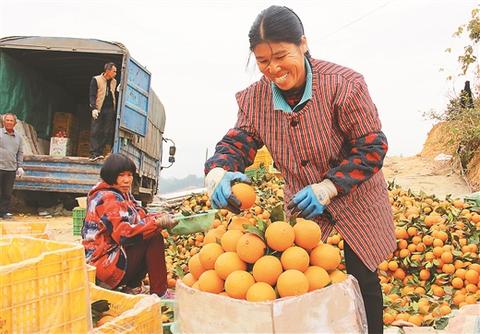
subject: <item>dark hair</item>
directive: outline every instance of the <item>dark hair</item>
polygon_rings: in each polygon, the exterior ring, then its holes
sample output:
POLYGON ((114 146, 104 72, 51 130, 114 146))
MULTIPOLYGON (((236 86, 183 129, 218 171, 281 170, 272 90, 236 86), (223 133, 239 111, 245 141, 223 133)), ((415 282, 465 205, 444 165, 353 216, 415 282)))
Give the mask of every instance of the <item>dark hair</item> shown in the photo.
POLYGON ((115 63, 111 62, 109 62, 105 64, 104 67, 104 71, 106 71, 111 69, 113 69, 111 68, 115 66, 116 68, 116 66, 115 63))
POLYGON ((100 172, 100 176, 104 181, 110 185, 115 184, 119 174, 123 172, 128 171, 133 172, 131 173, 135 175, 136 169, 135 163, 131 159, 126 156, 122 154, 117 153, 115 154, 111 154, 105 161, 102 167, 100 172))
MULTIPOLYGON (((294 44, 298 46, 301 44, 301 38, 304 34, 304 28, 300 19, 294 11, 287 7, 274 5, 263 10, 256 18, 250 29, 248 36, 249 36, 250 50, 252 51, 259 44, 263 42, 286 42, 294 44)), ((308 50, 305 54, 310 59, 310 54, 308 50)))

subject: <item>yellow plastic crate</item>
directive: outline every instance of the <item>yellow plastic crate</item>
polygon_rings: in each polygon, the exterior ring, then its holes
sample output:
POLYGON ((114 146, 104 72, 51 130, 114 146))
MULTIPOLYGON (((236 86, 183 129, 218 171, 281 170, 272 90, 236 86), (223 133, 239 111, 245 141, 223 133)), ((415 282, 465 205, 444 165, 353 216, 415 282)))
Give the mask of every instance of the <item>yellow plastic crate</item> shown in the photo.
POLYGON ((87 333, 91 328, 91 312, 89 302, 89 292, 83 246, 74 244, 24 237, 0 238, 0 333, 87 333))
POLYGON ((98 300, 105 299, 111 304, 110 309, 107 313, 116 318, 98 327, 93 329, 93 333, 125 333, 146 334, 163 333, 161 318, 161 299, 155 295, 131 295, 104 289, 92 284, 90 286, 90 295, 92 303, 98 300))
POLYGON ((262 148, 257 151, 254 161, 250 166, 246 168, 246 171, 258 169, 262 164, 268 171, 271 165, 272 167, 273 165, 273 159, 271 155, 267 149, 265 145, 262 148))
POLYGON ((91 283, 95 284, 96 282, 96 267, 91 265, 87 264, 87 269, 88 281, 91 283))
POLYGON ((0 221, 0 237, 15 235, 24 235, 36 237, 43 235, 46 235, 45 230, 46 232, 47 222, 28 222, 6 221, 0 221))

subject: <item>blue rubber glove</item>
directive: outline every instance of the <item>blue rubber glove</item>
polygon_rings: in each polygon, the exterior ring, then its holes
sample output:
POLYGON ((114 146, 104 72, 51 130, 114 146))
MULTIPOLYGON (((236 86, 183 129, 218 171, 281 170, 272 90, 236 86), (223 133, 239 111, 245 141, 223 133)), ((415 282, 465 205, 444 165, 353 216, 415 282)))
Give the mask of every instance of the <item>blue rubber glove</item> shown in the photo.
POLYGON ((324 212, 325 208, 330 202, 330 200, 338 194, 335 186, 329 179, 326 179, 321 182, 307 186, 295 194, 286 208, 292 210, 292 214, 298 213, 298 216, 309 219, 319 216, 324 212))
POLYGON ((207 175, 205 180, 208 194, 212 203, 212 207, 219 209, 221 208, 225 208, 236 214, 241 212, 240 208, 241 204, 239 200, 231 193, 231 184, 236 181, 238 182, 251 183, 250 179, 244 174, 240 172, 229 172, 217 167, 211 170, 207 175))

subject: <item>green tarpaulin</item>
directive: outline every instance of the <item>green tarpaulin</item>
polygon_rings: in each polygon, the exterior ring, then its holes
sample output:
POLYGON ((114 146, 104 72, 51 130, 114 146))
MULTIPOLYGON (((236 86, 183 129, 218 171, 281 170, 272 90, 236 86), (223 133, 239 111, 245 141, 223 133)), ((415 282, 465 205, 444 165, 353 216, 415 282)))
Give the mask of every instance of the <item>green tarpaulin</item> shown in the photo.
POLYGON ((50 136, 52 116, 54 112, 67 112, 74 109, 73 99, 66 91, 66 90, 46 79, 44 74, 37 71, 33 68, 21 63, 0 49, 0 114, 11 113, 16 114, 19 119, 30 124, 36 129, 37 133, 40 138, 48 139, 50 136))

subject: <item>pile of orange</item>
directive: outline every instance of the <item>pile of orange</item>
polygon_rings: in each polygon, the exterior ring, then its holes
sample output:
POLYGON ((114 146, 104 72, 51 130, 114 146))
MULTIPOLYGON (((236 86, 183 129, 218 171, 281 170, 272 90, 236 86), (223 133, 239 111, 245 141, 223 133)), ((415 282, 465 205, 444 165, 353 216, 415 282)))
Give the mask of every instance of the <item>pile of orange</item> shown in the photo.
POLYGON ((215 238, 204 239, 205 243, 201 250, 191 258, 188 264, 189 272, 182 279, 185 284, 202 291, 219 294, 223 294, 232 298, 243 299, 250 301, 267 301, 290 296, 297 296, 344 280, 347 276, 338 269, 341 261, 340 249, 321 242, 321 232, 318 224, 310 220, 298 219, 293 226, 283 221, 278 221, 265 226, 264 233, 251 233, 247 232, 249 221, 245 218, 243 228, 232 228, 227 230, 221 225, 215 228, 215 238))
POLYGON ((478 242, 480 235, 480 214, 471 209, 469 204, 459 200, 448 199, 442 200, 423 194, 417 195, 399 188, 394 188, 389 191, 396 226, 395 233, 397 240, 397 249, 387 260, 380 264, 378 272, 384 294, 384 322, 387 326, 397 320, 404 320, 420 326, 438 326, 442 318, 449 317, 452 311, 465 305, 477 303, 480 298, 480 269, 478 247, 478 242))

